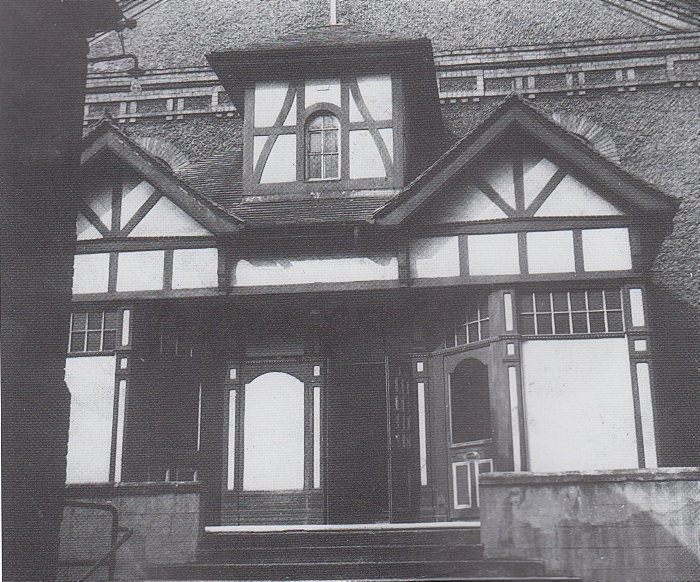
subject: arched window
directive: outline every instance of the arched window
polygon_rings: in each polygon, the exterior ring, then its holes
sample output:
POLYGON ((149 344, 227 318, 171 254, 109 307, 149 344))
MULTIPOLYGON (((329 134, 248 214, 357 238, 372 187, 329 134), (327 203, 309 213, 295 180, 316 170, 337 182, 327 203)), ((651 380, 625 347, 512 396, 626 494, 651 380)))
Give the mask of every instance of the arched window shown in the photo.
POLYGON ((491 426, 488 367, 477 359, 469 358, 460 363, 449 376, 451 417, 452 444, 471 442, 491 438, 491 426))
POLYGON ((311 180, 328 180, 340 178, 340 158, 339 147, 340 125, 338 118, 326 112, 321 112, 310 119, 307 125, 306 134, 306 179, 311 180))

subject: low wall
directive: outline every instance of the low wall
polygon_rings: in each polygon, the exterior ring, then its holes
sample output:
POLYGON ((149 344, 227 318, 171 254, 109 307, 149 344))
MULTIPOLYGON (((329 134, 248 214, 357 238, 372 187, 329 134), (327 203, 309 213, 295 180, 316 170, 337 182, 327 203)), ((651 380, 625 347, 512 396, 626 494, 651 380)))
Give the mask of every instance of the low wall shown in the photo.
MULTIPOLYGON (((67 500, 102 503, 109 502, 117 509, 119 516, 119 525, 130 528, 134 534, 117 552, 116 580, 125 582, 143 579, 142 564, 194 561, 198 538, 202 529, 200 521, 200 496, 198 483, 158 483, 136 484, 123 483, 111 485, 84 485, 67 487, 67 500)), ((61 532, 61 559, 97 559, 109 548, 109 514, 89 509, 66 507, 61 532)), ((64 569, 59 579, 68 579, 87 570, 83 567, 76 569, 64 569)), ((91 580, 106 580, 106 569, 102 568, 91 580)))
POLYGON ((700 581, 700 469, 676 468, 594 472, 540 473, 497 473, 480 475, 482 539, 486 559, 531 559, 544 561, 547 574, 578 576, 585 582, 694 582, 700 581))

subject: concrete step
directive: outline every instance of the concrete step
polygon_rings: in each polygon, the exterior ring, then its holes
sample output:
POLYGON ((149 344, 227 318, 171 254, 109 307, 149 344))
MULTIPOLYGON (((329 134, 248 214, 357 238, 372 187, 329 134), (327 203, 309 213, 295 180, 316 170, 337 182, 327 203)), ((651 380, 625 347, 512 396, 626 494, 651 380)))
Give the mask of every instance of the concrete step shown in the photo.
MULTIPOLYGON (((581 578, 573 577, 549 576, 541 576, 537 577, 437 577, 429 579, 438 582, 582 582, 581 578)), ((425 582, 427 578, 413 578, 392 578, 382 579, 381 582, 425 582)), ((350 580, 346 578, 346 582, 377 582, 376 578, 368 578, 360 579, 354 578, 350 580)), ((293 582, 340 582, 335 580, 325 580, 325 581, 305 579, 306 580, 297 580, 293 582)), ((247 581, 250 582, 290 582, 289 578, 262 581, 247 581)), ((180 580, 173 579, 171 580, 147 580, 143 582, 183 582, 180 580)), ((246 582, 238 580, 220 580, 216 582, 246 582)), ((187 582, 209 582, 204 580, 191 580, 187 582)))
POLYGON ((430 580, 479 580, 546 580, 542 563, 533 561, 462 560, 414 560, 395 562, 295 562, 271 564, 267 563, 198 563, 163 565, 153 565, 146 568, 147 578, 151 580, 191 581, 196 580, 230 580, 234 581, 291 580, 430 580))

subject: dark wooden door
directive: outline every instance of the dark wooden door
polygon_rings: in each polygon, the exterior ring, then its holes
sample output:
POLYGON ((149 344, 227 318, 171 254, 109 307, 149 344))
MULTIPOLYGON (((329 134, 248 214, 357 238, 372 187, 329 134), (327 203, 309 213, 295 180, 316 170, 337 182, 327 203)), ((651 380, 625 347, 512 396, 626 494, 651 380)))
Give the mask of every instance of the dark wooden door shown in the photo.
POLYGON ((485 472, 493 471, 491 408, 489 386, 490 380, 490 348, 466 349, 461 352, 444 356, 444 380, 445 384, 447 440, 448 451, 449 515, 451 519, 475 519, 479 517, 480 500, 479 495, 479 476, 485 472))

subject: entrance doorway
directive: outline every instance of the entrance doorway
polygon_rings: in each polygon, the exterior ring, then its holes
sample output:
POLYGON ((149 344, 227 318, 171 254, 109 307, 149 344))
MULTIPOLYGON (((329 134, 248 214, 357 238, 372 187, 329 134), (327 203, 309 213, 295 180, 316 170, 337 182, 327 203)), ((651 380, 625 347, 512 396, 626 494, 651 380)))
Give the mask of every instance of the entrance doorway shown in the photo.
POLYGON ((479 476, 484 473, 493 471, 493 448, 490 397, 490 378, 489 371, 490 349, 486 347, 449 355, 444 358, 444 374, 446 405, 446 418, 448 453, 449 513, 450 519, 475 519, 479 517, 480 500, 479 495, 479 476))
POLYGON ((328 396, 328 520, 331 524, 353 523, 389 522, 388 452, 386 406, 386 382, 385 361, 372 362, 336 362, 331 371, 331 387, 328 396))
POLYGON ((322 469, 324 461, 324 434, 325 364, 323 360, 280 359, 272 361, 255 361, 229 365, 227 382, 228 394, 226 444, 224 483, 221 502, 221 523, 225 525, 319 524, 324 522, 324 477, 322 469))

